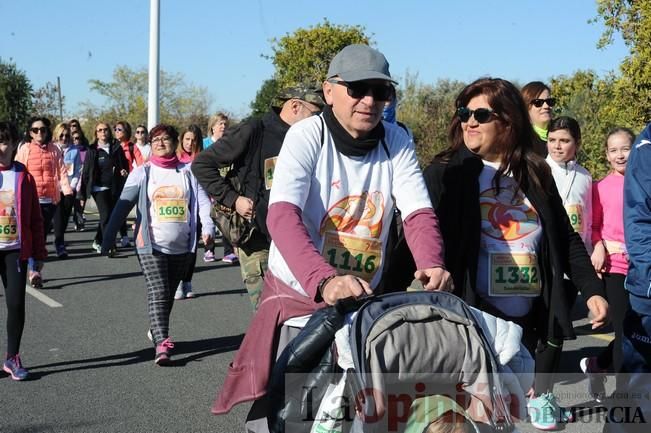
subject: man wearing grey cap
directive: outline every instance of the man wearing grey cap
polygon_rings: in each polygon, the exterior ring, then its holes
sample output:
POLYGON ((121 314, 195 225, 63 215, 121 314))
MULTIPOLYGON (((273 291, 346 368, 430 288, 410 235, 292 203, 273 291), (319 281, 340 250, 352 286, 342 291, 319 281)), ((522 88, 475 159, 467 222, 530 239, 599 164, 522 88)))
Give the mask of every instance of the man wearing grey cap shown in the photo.
POLYGON ((245 243, 237 246, 242 277, 254 310, 257 308, 262 289, 264 272, 266 271, 270 238, 265 224, 269 193, 273 178, 275 162, 286 133, 291 125, 307 117, 320 112, 323 102, 319 89, 307 86, 298 86, 285 89, 279 93, 276 104, 261 118, 253 118, 245 120, 235 127, 228 129, 220 139, 198 155, 192 165, 192 171, 202 186, 219 204, 236 211, 244 217, 254 222, 253 236, 245 243), (242 190, 238 191, 229 180, 222 176, 220 170, 232 166, 232 174, 236 175, 242 190))
MULTIPOLYGON (((383 107, 395 95, 387 59, 378 51, 366 45, 348 45, 332 59, 323 88, 326 105, 321 114, 294 125, 287 133, 277 161, 273 187, 270 194, 267 226, 272 238, 264 289, 259 309, 250 326, 213 407, 213 413, 227 413, 234 404, 264 396, 274 353, 280 353, 284 344, 297 334, 311 313, 340 299, 371 294, 380 282, 383 267, 387 260, 386 251, 389 227, 395 206, 402 211, 405 235, 417 265, 415 277, 422 281, 426 290, 453 290, 450 274, 444 269, 442 237, 416 157, 413 143, 405 131, 397 125, 381 122, 383 107)), ((249 416, 262 406, 259 399, 249 416)))

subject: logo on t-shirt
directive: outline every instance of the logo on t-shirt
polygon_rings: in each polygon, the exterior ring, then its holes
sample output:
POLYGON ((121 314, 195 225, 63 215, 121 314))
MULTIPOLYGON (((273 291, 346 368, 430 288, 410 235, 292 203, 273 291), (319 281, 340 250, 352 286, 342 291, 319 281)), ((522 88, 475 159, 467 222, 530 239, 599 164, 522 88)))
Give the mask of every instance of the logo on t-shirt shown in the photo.
POLYGON ((487 236, 500 241, 513 241, 525 237, 539 228, 539 215, 527 201, 525 195, 518 189, 514 191, 513 185, 500 187, 499 194, 495 188, 487 189, 480 194, 480 205, 482 220, 482 232, 487 236))

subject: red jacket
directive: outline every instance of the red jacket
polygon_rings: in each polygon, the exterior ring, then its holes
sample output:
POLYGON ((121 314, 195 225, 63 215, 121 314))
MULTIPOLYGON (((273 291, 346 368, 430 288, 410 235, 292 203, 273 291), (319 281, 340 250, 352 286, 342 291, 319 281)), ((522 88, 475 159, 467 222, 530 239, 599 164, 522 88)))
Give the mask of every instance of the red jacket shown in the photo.
POLYGON ((134 144, 129 141, 121 141, 120 144, 123 151, 128 162, 128 171, 131 172, 135 166, 141 166, 145 161, 143 156, 138 147, 134 144), (131 152, 129 148, 129 147, 131 147, 131 152))
POLYGON ((40 261, 44 260, 47 256, 43 223, 37 192, 36 184, 33 177, 27 171, 24 165, 14 160, 13 167, 18 177, 16 196, 19 198, 16 204, 18 231, 20 235, 20 260, 26 260, 31 257, 40 261))

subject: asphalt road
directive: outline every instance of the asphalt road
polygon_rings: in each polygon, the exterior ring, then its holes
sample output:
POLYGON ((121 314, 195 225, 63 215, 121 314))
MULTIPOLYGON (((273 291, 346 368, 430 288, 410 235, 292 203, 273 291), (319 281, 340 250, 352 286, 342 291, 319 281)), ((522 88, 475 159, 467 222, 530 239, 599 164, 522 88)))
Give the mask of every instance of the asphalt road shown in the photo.
MULTIPOLYGON (((111 259, 98 256, 91 248, 92 232, 70 233, 66 236, 70 258, 63 260, 49 258, 44 271, 45 287, 39 292, 48 298, 28 296, 26 326, 21 349, 24 365, 30 369, 31 380, 19 383, 0 372, 0 433, 52 432, 241 432, 249 404, 238 405, 230 414, 217 417, 210 414, 210 407, 227 368, 252 316, 252 311, 239 275, 239 268, 218 262, 206 264, 199 257, 193 283, 196 298, 175 303, 171 319, 171 335, 175 343, 174 366, 164 368, 153 365, 153 347, 146 336, 148 325, 144 284, 134 251, 121 249, 118 257, 111 259)), ((578 340, 567 343, 563 361, 564 369, 573 373, 560 378, 555 391, 563 404, 578 406, 579 421, 565 426, 567 432, 601 432, 601 418, 593 411, 586 390, 586 382, 578 368, 578 360, 608 343, 609 334, 593 335, 584 319, 575 322, 580 334, 578 340)), ((0 310, 0 322, 7 320, 3 298, 0 310)), ((3 354, 7 344, 3 326, 0 350, 3 354)), ((530 427, 520 426, 522 431, 536 431, 530 427)), ((613 380, 609 380, 607 389, 612 389, 613 380)), ((95 226, 90 220, 87 228, 91 229, 95 226)), ((215 253, 221 258, 221 247, 215 253)))

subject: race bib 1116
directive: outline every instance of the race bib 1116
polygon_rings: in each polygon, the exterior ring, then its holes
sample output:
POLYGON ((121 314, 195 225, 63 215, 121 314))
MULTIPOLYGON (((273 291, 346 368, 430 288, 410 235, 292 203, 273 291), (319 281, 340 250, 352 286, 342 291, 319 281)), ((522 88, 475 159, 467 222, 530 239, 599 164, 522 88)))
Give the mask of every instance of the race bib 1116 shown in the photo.
POLYGON ((370 283, 378 270, 382 264, 382 243, 377 239, 353 235, 346 233, 329 231, 325 233, 322 255, 328 262, 332 266, 337 269, 337 272, 342 275, 353 275, 361 278, 370 283))

